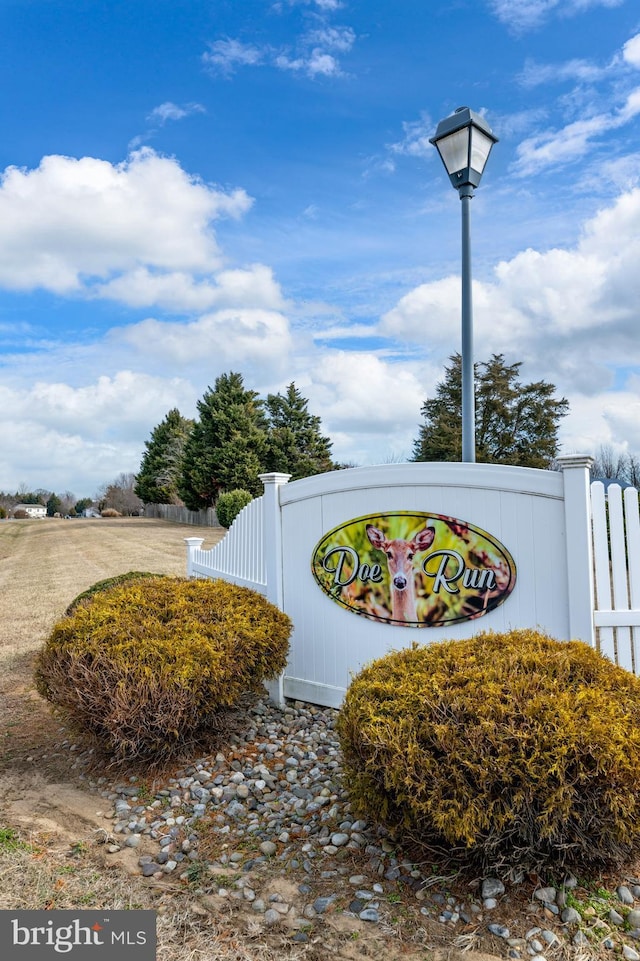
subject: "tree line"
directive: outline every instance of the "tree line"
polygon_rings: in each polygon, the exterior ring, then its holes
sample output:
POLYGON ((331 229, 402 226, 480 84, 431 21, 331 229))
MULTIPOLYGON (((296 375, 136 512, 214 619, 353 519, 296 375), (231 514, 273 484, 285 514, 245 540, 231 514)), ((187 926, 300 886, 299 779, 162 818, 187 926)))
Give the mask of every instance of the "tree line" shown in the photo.
POLYGON ((308 411, 308 402, 292 381, 284 393, 270 394, 263 400, 256 391, 247 388, 239 372, 221 374, 197 403, 198 417, 194 420, 184 417, 174 407, 153 431, 144 452, 135 485, 135 492, 145 503, 183 503, 188 509, 199 510, 215 505, 221 493, 241 489, 257 497, 263 489, 258 474, 269 472, 289 473, 294 480, 342 467, 331 460, 332 441, 322 433, 320 418, 308 411))
POLYGON ((79 515, 88 507, 92 506, 94 502, 92 498, 84 498, 78 499, 75 494, 70 491, 65 491, 59 494, 51 490, 40 488, 31 491, 26 485, 22 485, 14 492, 8 492, 0 491, 0 518, 6 517, 13 512, 18 504, 33 505, 40 505, 46 507, 47 516, 53 517, 58 515, 65 516, 74 516, 79 515))
POLYGON ((0 491, 0 520, 14 514, 18 505, 37 505, 44 506, 48 517, 80 517, 87 509, 91 508, 98 512, 110 509, 125 515, 137 514, 143 506, 141 499, 134 493, 135 473, 122 473, 111 482, 101 486, 94 497, 85 497, 79 498, 72 492, 67 490, 61 493, 42 488, 31 490, 23 483, 15 493, 0 491))
MULTIPOLYGON (((331 460, 332 441, 322 432, 321 419, 308 411, 308 403, 292 381, 284 393, 268 394, 265 400, 245 386, 241 373, 232 372, 221 375, 197 403, 198 419, 184 418, 177 409, 172 409, 150 435, 136 480, 134 491, 146 503, 182 503, 194 511, 215 505, 221 493, 243 488, 256 497, 263 490, 258 474, 274 471, 289 473, 293 480, 341 467, 331 460)), ((558 425, 569 409, 567 400, 555 396, 555 386, 544 381, 522 383, 519 374, 521 363, 507 364, 502 354, 494 354, 488 362, 476 364, 476 440, 478 461, 549 469, 558 453, 558 425)), ((422 405, 422 419, 411 457, 412 461, 456 461, 461 459, 461 356, 455 353, 433 395, 422 405)))

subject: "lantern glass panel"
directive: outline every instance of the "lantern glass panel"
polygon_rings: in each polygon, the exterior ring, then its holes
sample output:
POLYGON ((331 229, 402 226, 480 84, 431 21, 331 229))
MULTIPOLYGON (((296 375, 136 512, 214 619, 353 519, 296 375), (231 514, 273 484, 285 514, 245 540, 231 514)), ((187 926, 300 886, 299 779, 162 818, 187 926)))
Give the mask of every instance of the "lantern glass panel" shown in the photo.
POLYGON ((477 127, 473 126, 471 136, 470 167, 479 173, 482 174, 494 141, 477 127))
POLYGON ((469 128, 465 127, 448 135, 436 142, 436 145, 447 171, 450 175, 455 173, 468 167, 468 158, 469 128))

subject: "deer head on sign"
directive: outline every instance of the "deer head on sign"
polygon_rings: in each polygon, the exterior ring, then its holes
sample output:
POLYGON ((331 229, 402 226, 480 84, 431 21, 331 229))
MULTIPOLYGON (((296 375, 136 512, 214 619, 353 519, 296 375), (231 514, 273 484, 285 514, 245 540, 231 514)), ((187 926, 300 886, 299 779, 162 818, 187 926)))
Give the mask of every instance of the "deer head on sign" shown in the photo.
POLYGON ((420 530, 409 539, 388 539, 381 530, 371 525, 366 525, 367 537, 374 548, 384 553, 386 557, 389 574, 390 594, 393 620, 408 622, 417 622, 415 586, 415 555, 426 550, 431 546, 435 537, 435 529, 427 526, 420 530))

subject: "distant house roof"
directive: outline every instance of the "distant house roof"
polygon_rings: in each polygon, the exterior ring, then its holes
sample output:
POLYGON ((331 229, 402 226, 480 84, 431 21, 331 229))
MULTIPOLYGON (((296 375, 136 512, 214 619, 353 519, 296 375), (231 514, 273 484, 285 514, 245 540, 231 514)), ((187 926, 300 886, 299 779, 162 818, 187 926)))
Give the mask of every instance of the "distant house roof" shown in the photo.
POLYGON ((613 483, 619 485, 623 489, 635 486, 630 483, 620 479, 614 478, 610 478, 596 477, 591 480, 601 482, 604 486, 606 492, 613 483))

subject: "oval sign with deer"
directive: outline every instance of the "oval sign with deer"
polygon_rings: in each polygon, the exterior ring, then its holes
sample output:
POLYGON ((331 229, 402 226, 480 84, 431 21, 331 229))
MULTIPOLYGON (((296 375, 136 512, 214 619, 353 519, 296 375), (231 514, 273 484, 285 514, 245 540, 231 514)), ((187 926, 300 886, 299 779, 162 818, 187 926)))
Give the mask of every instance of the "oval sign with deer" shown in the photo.
POLYGON ((347 610, 380 622, 409 627, 436 627, 477 618, 490 612, 503 603, 516 585, 516 567, 511 554, 496 538, 469 523, 445 515, 399 511, 356 518, 336 527, 322 538, 315 548, 312 561, 312 573, 320 588, 333 600, 347 610))

